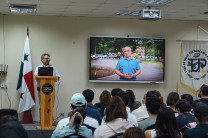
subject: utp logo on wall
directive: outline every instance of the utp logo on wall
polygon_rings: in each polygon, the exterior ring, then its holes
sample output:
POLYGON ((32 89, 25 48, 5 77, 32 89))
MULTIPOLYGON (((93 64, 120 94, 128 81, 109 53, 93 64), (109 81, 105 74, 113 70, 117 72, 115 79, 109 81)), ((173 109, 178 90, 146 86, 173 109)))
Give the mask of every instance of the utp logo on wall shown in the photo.
POLYGON ((207 53, 203 52, 205 51, 197 50, 192 50, 188 52, 188 53, 183 60, 183 68, 184 72, 188 75, 189 78, 193 78, 194 80, 198 80, 202 79, 207 76, 208 70, 204 68, 207 66, 208 61, 208 57, 207 53))

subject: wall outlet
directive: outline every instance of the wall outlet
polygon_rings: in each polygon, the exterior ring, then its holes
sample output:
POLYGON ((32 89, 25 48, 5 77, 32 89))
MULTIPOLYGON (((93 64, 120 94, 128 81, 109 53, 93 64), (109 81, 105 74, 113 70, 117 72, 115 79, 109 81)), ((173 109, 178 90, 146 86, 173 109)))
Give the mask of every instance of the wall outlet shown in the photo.
POLYGON ((4 88, 5 87, 5 83, 3 81, 1 84, 1 88, 4 88))

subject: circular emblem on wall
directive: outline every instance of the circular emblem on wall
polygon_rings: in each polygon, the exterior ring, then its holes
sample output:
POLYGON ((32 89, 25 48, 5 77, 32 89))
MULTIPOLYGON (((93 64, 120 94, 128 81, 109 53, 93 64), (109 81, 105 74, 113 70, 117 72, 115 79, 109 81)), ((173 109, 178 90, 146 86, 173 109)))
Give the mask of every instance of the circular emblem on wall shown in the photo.
POLYGON ((53 86, 49 83, 45 83, 42 87, 42 92, 47 95, 51 94, 53 91, 53 86))
POLYGON ((187 74, 190 79, 199 80, 205 78, 207 75, 208 71, 207 67, 208 57, 207 53, 203 52, 205 51, 197 50, 191 50, 193 51, 189 51, 185 57, 182 62, 184 63, 182 64, 184 72, 187 74))

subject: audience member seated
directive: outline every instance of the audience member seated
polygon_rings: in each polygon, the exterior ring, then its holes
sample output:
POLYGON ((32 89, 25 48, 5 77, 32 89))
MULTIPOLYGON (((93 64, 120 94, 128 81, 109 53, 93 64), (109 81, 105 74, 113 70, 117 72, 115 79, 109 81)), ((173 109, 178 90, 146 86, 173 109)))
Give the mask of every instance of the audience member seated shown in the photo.
POLYGON ((106 114, 105 123, 100 126, 95 130, 94 134, 94 138, 98 138, 109 137, 116 134, 120 133, 124 133, 129 127, 133 127, 132 126, 127 119, 127 114, 125 105, 122 100, 119 96, 113 96, 110 100, 110 101, 106 109, 106 114))
POLYGON ((197 102, 194 106, 193 108, 194 112, 195 118, 197 125, 195 128, 190 129, 186 129, 183 135, 184 138, 193 138, 204 137, 206 136, 207 138, 208 130, 208 105, 202 102, 197 102))
POLYGON ((174 113, 172 109, 168 107, 165 107, 161 109, 160 110, 158 113, 154 129, 145 131, 145 134, 146 138, 154 138, 152 137, 161 138, 182 138, 182 135, 179 130, 177 126, 175 117, 174 113))
POLYGON ((128 106, 129 101, 129 97, 128 93, 124 91, 121 91, 117 93, 117 97, 118 95, 122 100, 124 103, 126 107, 127 115, 127 119, 133 126, 138 127, 137 119, 136 118, 131 112, 129 107, 128 106))
POLYGON ((184 126, 188 126, 189 124, 190 123, 195 122, 195 118, 193 114, 191 112, 191 107, 190 103, 186 100, 184 99, 180 99, 176 104, 176 106, 175 107, 179 114, 176 118, 176 121, 179 129, 180 131, 183 127, 184 129, 184 126))
POLYGON ((102 114, 102 118, 104 115, 104 111, 108 103, 110 98, 111 98, 111 95, 109 91, 105 90, 101 93, 101 94, 99 98, 99 100, 100 102, 95 104, 94 106, 101 109, 102 114))
MULTIPOLYGON (((80 93, 75 93, 72 97, 70 101, 70 106, 71 110, 75 110, 75 108, 80 107, 86 108, 87 104, 86 103, 85 97, 80 93)), ((87 116, 86 117, 84 120, 83 126, 84 125, 85 125, 92 130, 93 133, 94 131, 99 125, 98 121, 95 119, 91 117, 87 116)), ((59 129, 66 127, 66 126, 69 122, 69 118, 71 117, 66 117, 68 118, 61 119, 58 123, 56 127, 56 132, 59 129)))
POLYGON ((137 102, 133 91, 131 90, 126 90, 127 94, 128 92, 129 98, 129 102, 128 107, 130 108, 131 112, 136 109, 140 107, 141 105, 141 104, 138 100, 137 102))
POLYGON ((122 89, 120 88, 115 88, 111 90, 111 96, 116 96, 118 92, 122 91, 122 89))
POLYGON ((139 128, 137 127, 131 127, 127 129, 123 135, 123 138, 145 138, 144 132, 139 128))
POLYGON ((194 102, 193 101, 193 96, 189 94, 182 94, 181 97, 181 99, 185 99, 186 100, 190 103, 192 109, 192 107, 194 102))
POLYGON ((26 131, 22 125, 18 122, 18 115, 16 110, 12 109, 1 109, 0 112, 0 138, 28 138, 27 132, 26 131))
POLYGON ((178 93, 174 92, 170 92, 168 95, 167 100, 167 106, 168 106, 174 111, 176 118, 178 116, 177 109, 176 111, 175 106, 179 99, 179 97, 178 93))
POLYGON ((51 137, 52 138, 71 137, 79 137, 92 138, 92 131, 85 126, 81 126, 83 125, 83 122, 86 116, 86 112, 84 108, 82 107, 76 107, 78 108, 74 109, 70 115, 69 122, 66 126, 66 127, 59 129, 54 131, 51 137))
POLYGON ((138 121, 138 126, 144 131, 148 129, 152 129, 150 128, 154 127, 155 122, 156 120, 157 114, 160 108, 161 102, 160 104, 160 100, 156 91, 149 91, 148 93, 147 91, 146 98, 146 106, 149 116, 150 117, 146 119, 139 122, 138 121))
POLYGON ((91 117, 95 119, 99 122, 100 125, 102 120, 102 115, 100 114, 102 114, 100 109, 93 106, 92 102, 94 98, 94 93, 91 89, 87 89, 82 92, 82 93, 84 96, 87 102, 87 106, 86 111, 87 116, 91 117))
POLYGON ((200 97, 200 99, 194 101, 194 105, 195 104, 199 102, 202 102, 207 104, 208 106, 208 85, 203 84, 200 88, 198 92, 198 97, 200 97))
POLYGON ((136 109, 133 111, 132 112, 133 116, 134 114, 136 118, 138 122, 139 122, 149 117, 149 115, 147 111, 146 104, 146 94, 145 94, 142 101, 143 104, 137 109, 136 109))

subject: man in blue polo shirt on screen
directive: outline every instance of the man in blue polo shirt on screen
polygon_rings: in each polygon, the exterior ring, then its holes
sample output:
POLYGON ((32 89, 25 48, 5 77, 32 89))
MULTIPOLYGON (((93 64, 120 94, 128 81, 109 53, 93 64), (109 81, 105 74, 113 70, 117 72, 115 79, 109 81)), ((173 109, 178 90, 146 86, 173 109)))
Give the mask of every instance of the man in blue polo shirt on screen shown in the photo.
POLYGON ((115 72, 116 74, 120 76, 120 80, 128 80, 126 81, 132 80, 136 80, 136 76, 140 74, 141 72, 140 66, 138 60, 132 57, 131 56, 131 52, 132 52, 130 47, 126 47, 123 49, 124 57, 119 60, 116 67, 115 72))

